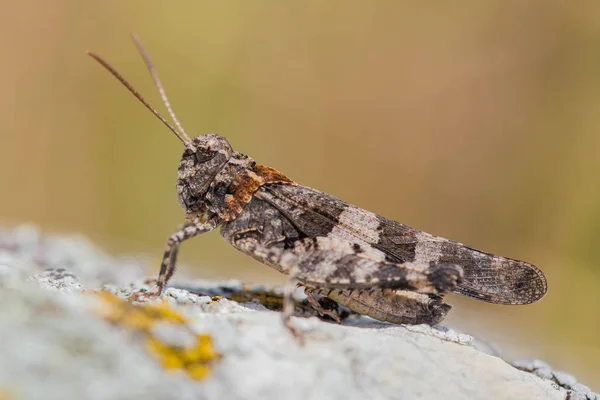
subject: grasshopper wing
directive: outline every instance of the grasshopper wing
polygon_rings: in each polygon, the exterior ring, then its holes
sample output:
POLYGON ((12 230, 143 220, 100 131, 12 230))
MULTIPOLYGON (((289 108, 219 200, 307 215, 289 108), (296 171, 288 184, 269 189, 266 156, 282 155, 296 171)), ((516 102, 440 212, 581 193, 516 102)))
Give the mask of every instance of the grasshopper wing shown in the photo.
POLYGON ((547 282, 543 272, 532 264, 483 252, 453 241, 423 232, 349 204, 317 190, 302 186, 276 185, 265 185, 255 194, 258 198, 270 204, 285 217, 300 234, 310 237, 336 238, 365 247, 370 247, 383 253, 387 262, 408 265, 456 265, 462 267, 463 277, 454 291, 459 294, 497 304, 527 304, 535 302, 544 296, 547 290, 547 282))

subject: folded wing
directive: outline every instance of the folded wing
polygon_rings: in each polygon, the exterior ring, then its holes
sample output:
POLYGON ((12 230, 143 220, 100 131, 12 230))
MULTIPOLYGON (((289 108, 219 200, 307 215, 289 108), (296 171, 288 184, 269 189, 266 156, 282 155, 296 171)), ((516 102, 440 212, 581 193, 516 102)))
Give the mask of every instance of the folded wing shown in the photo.
POLYGON ((493 303, 504 304, 524 304, 533 303, 543 297, 547 290, 547 283, 544 274, 532 264, 487 253, 468 247, 463 244, 425 233, 346 203, 332 196, 304 186, 265 185, 256 193, 257 197, 273 206, 284 215, 297 230, 309 237, 322 237, 335 238, 362 245, 368 245, 384 253, 386 262, 395 263, 408 263, 418 265, 427 265, 434 263, 441 265, 457 265, 462 267, 463 276, 462 280, 454 291, 462 295, 493 303))

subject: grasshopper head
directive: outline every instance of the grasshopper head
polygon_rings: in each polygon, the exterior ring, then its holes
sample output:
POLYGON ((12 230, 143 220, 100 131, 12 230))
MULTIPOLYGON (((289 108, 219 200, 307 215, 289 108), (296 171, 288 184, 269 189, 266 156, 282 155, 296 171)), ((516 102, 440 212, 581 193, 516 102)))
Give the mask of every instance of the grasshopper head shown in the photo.
POLYGON ((233 154, 233 150, 230 144, 224 137, 214 134, 207 134, 196 137, 186 144, 178 170, 177 193, 180 205, 189 215, 200 215, 206 211, 206 201, 205 197, 210 185, 219 171, 225 166, 233 154))

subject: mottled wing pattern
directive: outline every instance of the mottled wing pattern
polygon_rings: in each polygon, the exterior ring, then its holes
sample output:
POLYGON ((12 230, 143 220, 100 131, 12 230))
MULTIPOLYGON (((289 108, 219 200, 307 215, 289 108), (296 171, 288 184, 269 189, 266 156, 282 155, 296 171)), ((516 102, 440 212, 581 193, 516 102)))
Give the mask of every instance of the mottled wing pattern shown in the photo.
POLYGON ((347 241, 342 238, 309 234, 271 203, 255 196, 235 219, 224 224, 221 230, 222 236, 237 249, 309 286, 336 289, 371 289, 375 287, 399 289, 431 294, 444 293, 455 289, 462 273, 461 268, 451 264, 435 262, 422 265, 408 262, 400 263, 388 260, 384 253, 367 244, 347 241))
POLYGON ((387 261, 395 263, 412 263, 418 265, 425 265, 436 263, 459 265, 464 273, 462 280, 454 292, 492 303, 505 304, 527 304, 539 300, 547 292, 547 283, 543 273, 535 266, 525 262, 497 256, 474 249, 459 243, 425 233, 351 205, 317 190, 302 186, 265 185, 256 193, 257 197, 271 204, 284 215, 300 232, 310 237, 325 237, 342 239, 352 243, 371 246, 384 254, 387 261))

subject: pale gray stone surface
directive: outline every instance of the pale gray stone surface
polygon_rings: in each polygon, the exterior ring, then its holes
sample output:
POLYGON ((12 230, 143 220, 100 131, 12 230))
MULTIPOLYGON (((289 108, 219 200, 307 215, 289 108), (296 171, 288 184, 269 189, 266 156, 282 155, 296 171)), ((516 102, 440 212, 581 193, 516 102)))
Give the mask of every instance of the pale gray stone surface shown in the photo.
MULTIPOLYGON (((304 399, 533 399, 600 398, 570 375, 554 371, 541 361, 521 361, 512 366, 503 360, 480 350, 469 335, 441 327, 392 325, 365 318, 353 319, 341 326, 310 318, 294 318, 294 324, 306 334, 306 344, 302 347, 282 325, 280 315, 254 303, 243 303, 197 295, 182 289, 169 288, 164 295, 170 305, 185 315, 194 332, 210 334, 222 358, 215 363, 210 377, 202 382, 193 381, 182 373, 166 373, 140 343, 89 311, 93 297, 84 295, 79 291, 103 287, 123 297, 144 286, 141 265, 114 259, 101 252, 83 238, 45 238, 34 227, 21 227, 15 230, 0 230, 0 390, 0 394, 16 399, 304 399)), ((157 327, 155 334, 168 342, 189 340, 168 327, 157 327)), ((197 282, 197 286, 216 287, 214 282, 197 282)))

